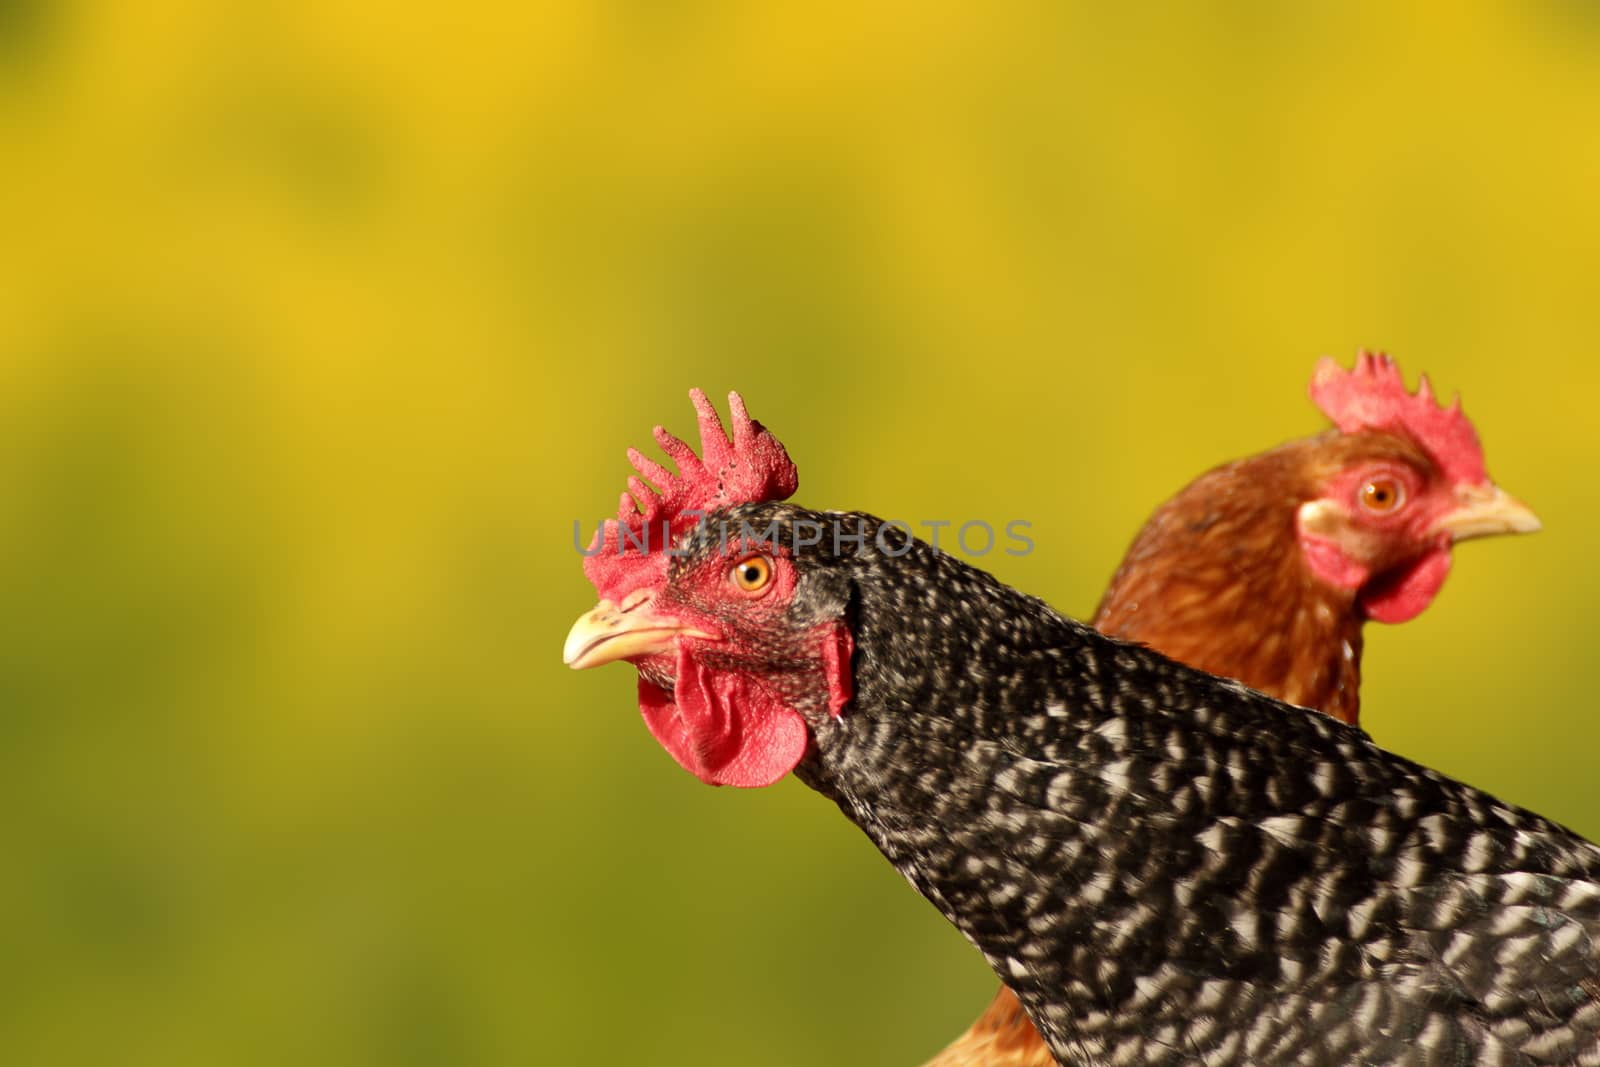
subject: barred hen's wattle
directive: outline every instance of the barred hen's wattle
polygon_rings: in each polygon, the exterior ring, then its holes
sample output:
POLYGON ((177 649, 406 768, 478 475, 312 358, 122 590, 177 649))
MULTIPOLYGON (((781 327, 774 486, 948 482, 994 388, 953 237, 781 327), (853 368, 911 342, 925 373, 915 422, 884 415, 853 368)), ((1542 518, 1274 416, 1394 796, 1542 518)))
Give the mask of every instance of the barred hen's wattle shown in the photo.
MULTIPOLYGON (((640 709, 670 754, 704 780, 764 785, 790 770, 839 805, 902 873, 972 941, 1015 992, 1061 1063, 1600 1063, 1600 849, 1556 825, 1375 747, 1360 731, 1098 633, 870 516, 813 512, 782 503, 721 504, 701 523, 678 533, 664 565, 618 532, 644 523, 625 511, 600 540, 589 571, 607 597, 568 637, 567 661, 578 668, 624 658, 640 668, 640 709)), ((765 433, 749 423, 717 464, 679 474, 712 490, 765 433)))

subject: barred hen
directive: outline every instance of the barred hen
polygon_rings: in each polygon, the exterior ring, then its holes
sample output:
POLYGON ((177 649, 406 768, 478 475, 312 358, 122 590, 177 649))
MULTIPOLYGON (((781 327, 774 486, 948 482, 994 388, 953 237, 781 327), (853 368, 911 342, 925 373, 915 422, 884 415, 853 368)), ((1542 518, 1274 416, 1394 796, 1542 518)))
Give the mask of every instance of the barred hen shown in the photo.
MULTIPOLYGON (((1139 642, 1210 673, 1230 677, 1284 701, 1317 709, 1349 723, 1357 723, 1363 622, 1405 622, 1426 608, 1444 580, 1453 543, 1467 538, 1538 530, 1533 512, 1489 482, 1477 436, 1457 405, 1441 413, 1424 376, 1414 397, 1406 392, 1397 367, 1385 356, 1362 353, 1349 373, 1326 359, 1317 368, 1309 393, 1337 429, 1222 466, 1202 475, 1156 511, 1135 539, 1099 606, 1093 623, 1101 632, 1139 642)), ((984 1015, 926 1067, 1044 1067, 1055 1062, 1013 994, 1003 986, 984 1015)))
POLYGON ((653 734, 679 763, 706 782, 760 787, 792 773, 837 804, 915 888, 969 938, 1018 998, 1060 1064, 1408 1063, 1600 1064, 1600 849, 1560 826, 1378 748, 1357 728, 1276 700, 1064 618, 1045 604, 867 514, 812 511, 769 499, 794 487, 793 469, 776 441, 735 406, 734 442, 707 441, 707 463, 682 455, 676 477, 638 457, 635 465, 662 488, 606 525, 585 568, 602 601, 572 627, 564 658, 578 670, 621 659, 637 666, 641 710, 653 734))

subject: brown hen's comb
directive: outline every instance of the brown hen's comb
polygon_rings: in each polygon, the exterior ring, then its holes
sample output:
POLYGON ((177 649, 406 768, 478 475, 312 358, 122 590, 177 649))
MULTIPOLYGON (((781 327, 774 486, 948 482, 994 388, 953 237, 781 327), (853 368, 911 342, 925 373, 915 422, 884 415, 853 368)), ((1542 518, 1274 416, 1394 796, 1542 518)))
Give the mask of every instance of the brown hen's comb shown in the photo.
POLYGON ((675 474, 631 447, 626 454, 639 476, 628 479, 628 491, 622 493, 616 519, 605 520, 584 563, 585 575, 603 599, 618 601, 632 592, 665 577, 667 562, 665 548, 697 523, 705 512, 730 505, 783 500, 798 488, 798 472, 780 442, 749 414, 738 392, 728 394, 733 427, 731 443, 715 409, 699 388, 689 393, 697 413, 701 442, 701 454, 658 425, 652 435, 679 470, 675 474))
POLYGON ((1321 411, 1345 434, 1368 430, 1380 430, 1404 434, 1423 447, 1453 484, 1481 484, 1487 481, 1484 458, 1476 431, 1461 409, 1459 394, 1447 408, 1436 403, 1426 374, 1421 376, 1416 394, 1407 391, 1398 365, 1387 355, 1361 351, 1353 368, 1347 372, 1329 357, 1320 361, 1309 386, 1309 394, 1321 411))

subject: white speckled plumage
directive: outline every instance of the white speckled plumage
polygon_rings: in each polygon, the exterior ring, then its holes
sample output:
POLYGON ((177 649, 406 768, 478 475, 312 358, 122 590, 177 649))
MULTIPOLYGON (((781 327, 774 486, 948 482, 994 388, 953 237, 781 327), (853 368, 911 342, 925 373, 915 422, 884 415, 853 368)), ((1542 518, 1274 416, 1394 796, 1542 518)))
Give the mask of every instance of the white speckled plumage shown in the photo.
MULTIPOLYGON (((791 613, 797 632, 846 602, 855 633, 855 700, 841 717, 829 717, 798 688, 788 696, 810 721, 814 743, 795 773, 839 804, 916 888, 965 933, 1019 998, 1062 1064, 1600 1064, 1600 849, 1557 825, 1377 748, 1362 732, 1105 637, 922 543, 894 559, 875 552, 870 542, 839 556, 822 546, 793 552, 801 576, 791 613)), ((732 509, 735 520, 810 517, 798 508, 767 504, 732 509)))

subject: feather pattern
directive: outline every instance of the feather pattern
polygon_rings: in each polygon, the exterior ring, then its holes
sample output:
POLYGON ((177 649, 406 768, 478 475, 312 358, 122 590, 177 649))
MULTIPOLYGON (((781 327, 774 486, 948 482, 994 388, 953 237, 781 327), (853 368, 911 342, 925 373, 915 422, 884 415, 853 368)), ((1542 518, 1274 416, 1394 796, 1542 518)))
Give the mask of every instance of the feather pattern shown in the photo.
MULTIPOLYGON (((807 547, 793 610, 803 620, 818 588, 833 605, 847 583, 856 624, 855 700, 841 718, 809 711, 814 743, 795 773, 838 804, 904 876, 974 943, 1023 1004, 1056 1057, 1064 1064, 1488 1063, 1600 1064, 1600 850, 1560 826, 1378 748, 1359 730, 1181 665, 1151 650, 1103 636, 919 541, 892 558, 869 539, 847 555, 807 547)), ((838 519, 771 503, 728 512, 757 522, 838 519)), ((876 532, 878 519, 850 514, 844 520, 876 532)))

